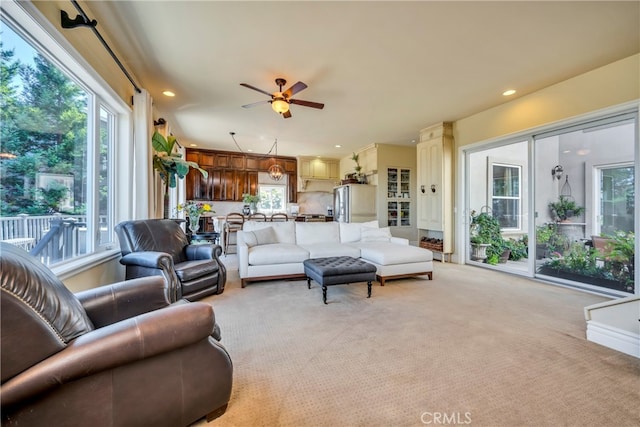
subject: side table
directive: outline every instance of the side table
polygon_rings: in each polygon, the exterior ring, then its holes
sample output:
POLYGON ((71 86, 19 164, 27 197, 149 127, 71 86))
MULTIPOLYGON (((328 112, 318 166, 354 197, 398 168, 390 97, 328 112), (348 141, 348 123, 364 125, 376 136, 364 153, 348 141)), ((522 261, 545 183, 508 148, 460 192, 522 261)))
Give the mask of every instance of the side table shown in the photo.
POLYGON ((216 232, 203 232, 201 233, 196 233, 191 235, 190 238, 192 244, 210 243, 219 244, 220 233, 216 232))

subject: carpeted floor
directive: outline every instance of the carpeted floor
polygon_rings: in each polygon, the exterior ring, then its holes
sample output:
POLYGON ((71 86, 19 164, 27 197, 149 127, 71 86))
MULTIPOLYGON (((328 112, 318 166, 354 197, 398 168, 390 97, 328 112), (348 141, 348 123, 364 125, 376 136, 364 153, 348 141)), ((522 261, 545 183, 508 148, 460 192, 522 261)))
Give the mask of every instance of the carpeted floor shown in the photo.
POLYGON ((212 303, 234 366, 234 387, 227 412, 208 426, 410 426, 437 425, 512 426, 640 426, 640 360, 586 341, 583 308, 604 298, 474 267, 436 263, 433 281, 418 278, 390 281, 384 288, 374 283, 372 298, 366 299, 366 283, 328 287, 328 306, 322 303, 322 290, 315 282, 309 291, 305 281, 279 281, 256 283, 241 289, 233 254, 224 259, 230 270, 225 294, 205 299, 212 303))

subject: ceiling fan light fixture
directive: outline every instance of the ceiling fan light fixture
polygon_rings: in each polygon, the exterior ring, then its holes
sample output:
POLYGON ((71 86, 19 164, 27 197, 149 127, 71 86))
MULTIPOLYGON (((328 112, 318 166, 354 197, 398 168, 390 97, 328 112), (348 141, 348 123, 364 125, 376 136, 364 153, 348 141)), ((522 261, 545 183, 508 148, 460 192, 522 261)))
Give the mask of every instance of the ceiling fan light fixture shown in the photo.
POLYGON ((289 105, 284 99, 280 97, 276 97, 272 102, 272 109, 278 113, 281 114, 285 113, 290 110, 289 109, 289 105))

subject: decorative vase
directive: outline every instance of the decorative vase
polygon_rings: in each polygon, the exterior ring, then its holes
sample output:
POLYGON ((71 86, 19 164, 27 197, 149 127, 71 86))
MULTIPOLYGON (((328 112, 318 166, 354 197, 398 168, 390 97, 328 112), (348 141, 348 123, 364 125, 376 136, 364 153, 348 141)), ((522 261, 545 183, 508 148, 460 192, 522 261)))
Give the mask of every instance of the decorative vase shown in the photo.
POLYGON ((194 234, 199 230, 199 223, 200 217, 201 216, 198 215, 194 216, 189 216, 189 227, 190 231, 194 234))
POLYGON ((471 257, 472 260, 483 260, 487 258, 486 249, 490 246, 492 245, 488 244, 478 244, 472 243, 471 246, 472 250, 471 257))
POLYGON ((250 213, 253 214, 257 212, 257 206, 255 202, 251 202, 249 206, 250 213))
POLYGON ((242 211, 242 212, 244 215, 248 215, 252 212, 250 212, 250 208, 249 205, 244 205, 242 211))

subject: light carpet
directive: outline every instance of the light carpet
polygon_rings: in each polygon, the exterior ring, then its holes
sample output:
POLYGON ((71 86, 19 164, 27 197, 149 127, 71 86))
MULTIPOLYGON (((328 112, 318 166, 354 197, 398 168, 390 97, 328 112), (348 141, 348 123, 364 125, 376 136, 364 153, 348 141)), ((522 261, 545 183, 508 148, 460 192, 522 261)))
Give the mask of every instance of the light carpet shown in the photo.
POLYGON ((587 341, 583 308, 605 298, 476 267, 436 263, 433 280, 422 278, 391 281, 383 287, 374 282, 372 298, 366 299, 366 283, 328 287, 328 305, 323 305, 321 287, 313 282, 309 291, 305 280, 252 283, 241 289, 233 254, 223 259, 230 269, 224 294, 203 300, 212 303, 234 366, 233 392, 226 414, 209 424, 200 421, 197 425, 224 426, 409 426, 440 425, 507 426, 640 426, 640 360, 587 341))

